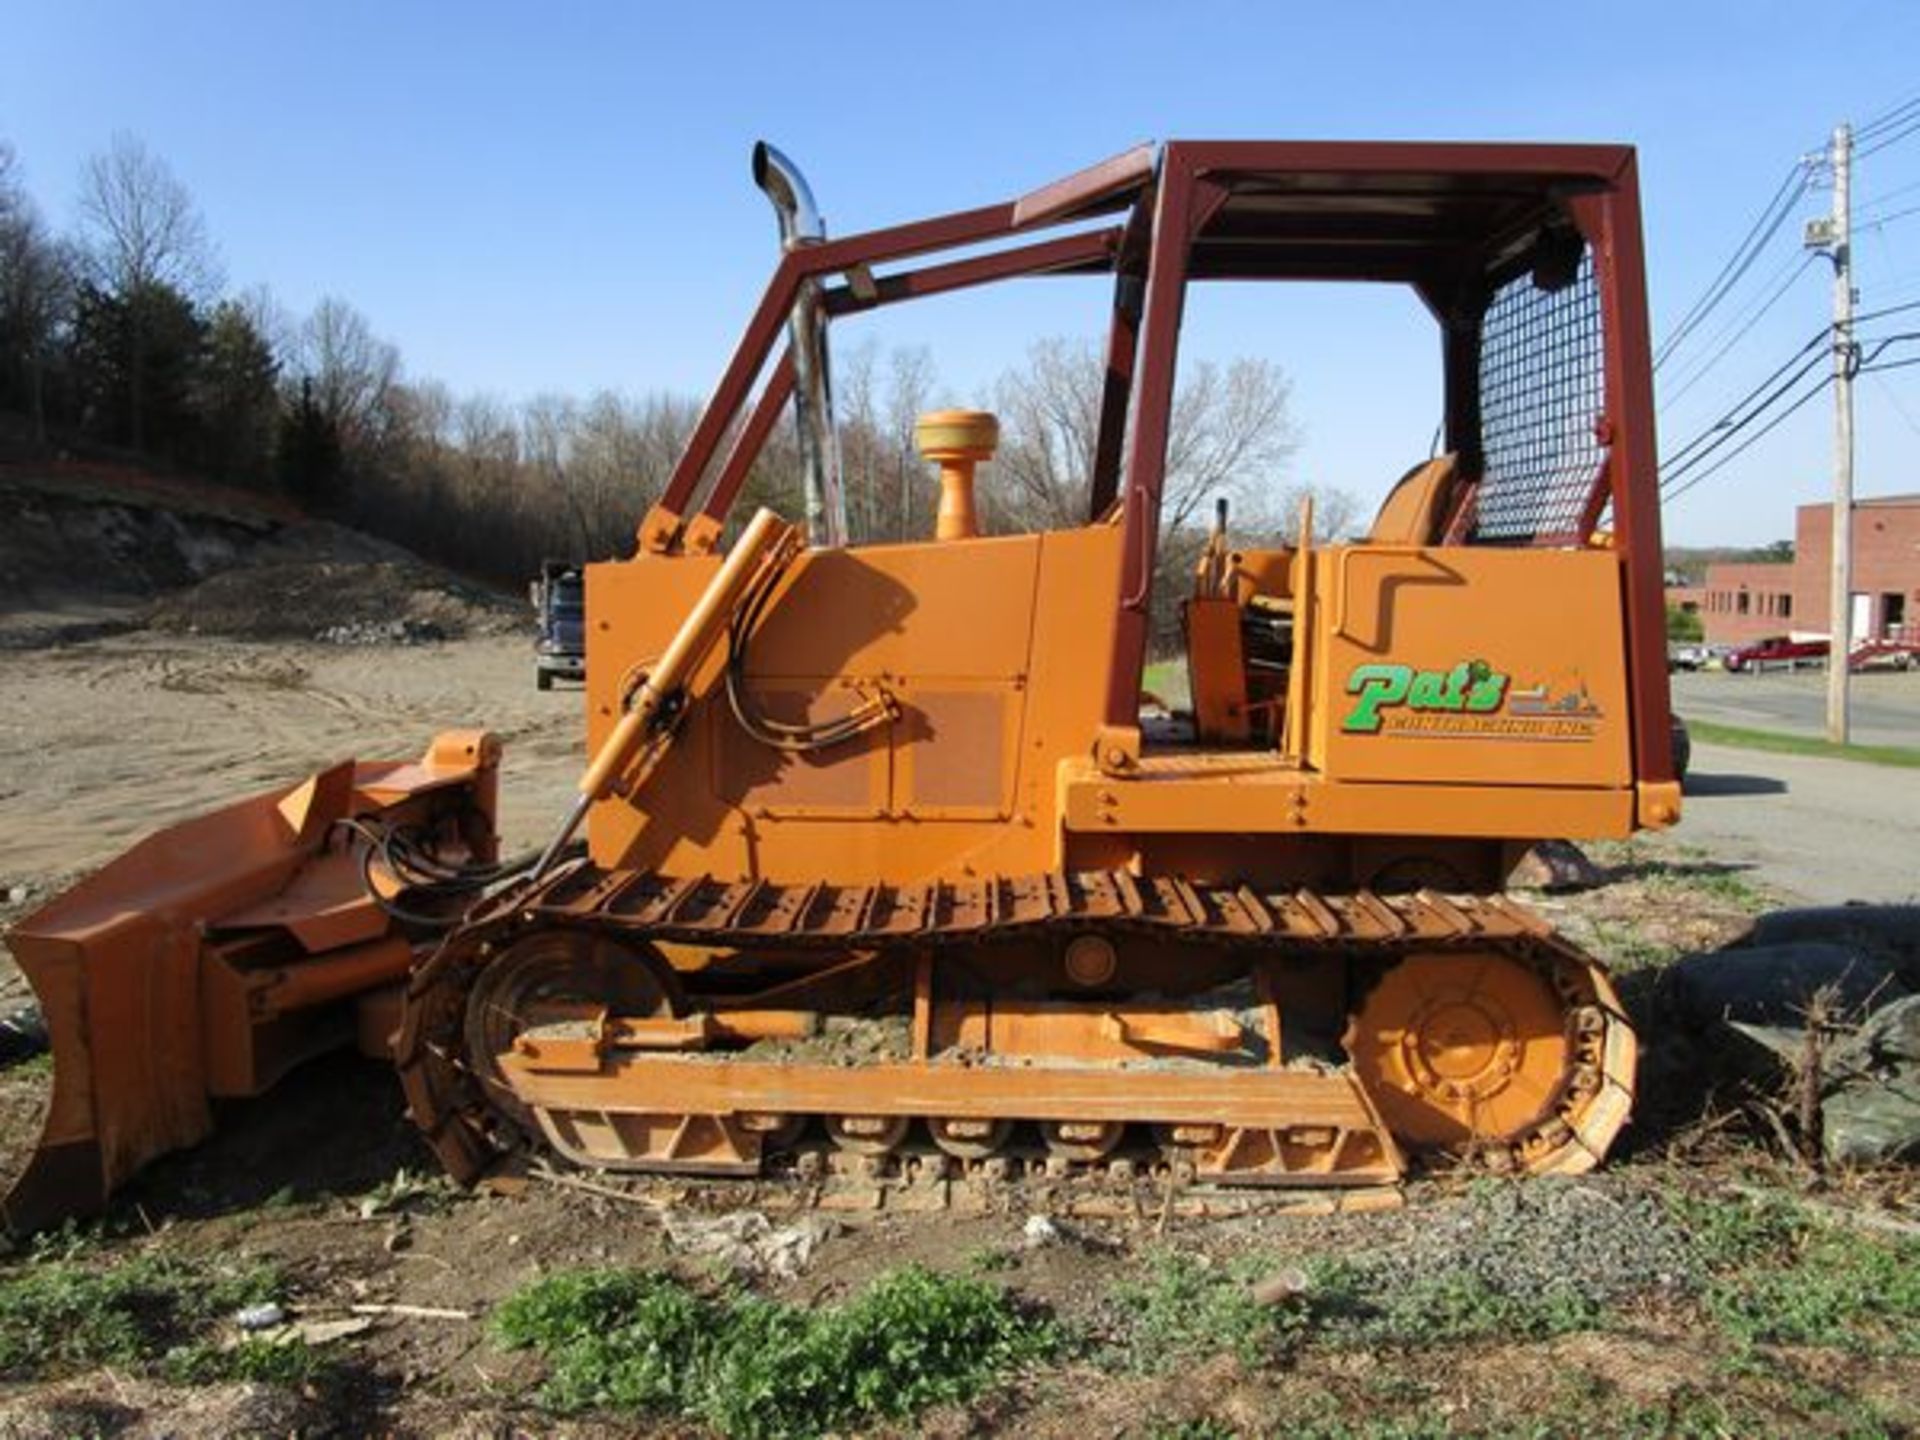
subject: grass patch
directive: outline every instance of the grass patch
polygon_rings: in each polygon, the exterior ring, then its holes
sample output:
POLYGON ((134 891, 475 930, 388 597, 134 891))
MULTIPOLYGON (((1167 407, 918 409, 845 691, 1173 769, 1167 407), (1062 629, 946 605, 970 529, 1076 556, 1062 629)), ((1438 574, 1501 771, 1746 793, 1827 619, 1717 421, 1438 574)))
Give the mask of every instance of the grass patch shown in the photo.
POLYGON ((1591 922, 1592 935, 1590 945, 1616 974, 1666 967, 1678 959, 1684 951, 1672 944, 1648 938, 1634 925, 1620 921, 1596 919, 1591 922))
POLYGON ((1191 703, 1188 668, 1184 658, 1173 658, 1151 662, 1143 668, 1142 688, 1158 698, 1172 710, 1187 709, 1191 703))
POLYGON ((1707 900, 1729 909, 1758 915, 1775 903, 1765 889, 1751 881, 1743 868, 1717 859, 1708 850, 1662 838, 1651 841, 1631 839, 1619 842, 1595 842, 1588 846, 1588 857, 1604 871, 1606 885, 1639 882, 1651 898, 1662 900, 1707 900))
POLYGON ((1258 1260, 1218 1266, 1199 1256, 1166 1250, 1152 1257, 1144 1277, 1117 1285, 1111 1299, 1118 1322, 1114 1356, 1125 1368, 1150 1373, 1165 1372, 1181 1362, 1231 1351, 1244 1366, 1254 1367, 1274 1357, 1306 1329, 1310 1319, 1304 1309, 1289 1304, 1263 1305, 1255 1301, 1250 1290, 1263 1268, 1258 1260))
POLYGON ((1725 1199, 1678 1198, 1668 1203, 1687 1227, 1710 1280, 1703 1298, 1707 1311, 1727 1337, 1742 1348, 1770 1344, 1836 1347, 1857 1353, 1920 1354, 1920 1240, 1868 1235, 1821 1221, 1786 1196, 1725 1199))
POLYGON ((1889 766, 1920 768, 1920 748, 1882 745, 1836 744, 1820 738, 1727 726, 1711 722, 1688 720, 1688 730, 1696 742, 1767 752, 1843 759, 1889 766))
POLYGON ((1168 1253, 1155 1257, 1145 1278, 1115 1287, 1112 1311, 1121 1318, 1109 1352, 1128 1370, 1158 1374, 1216 1354, 1231 1353, 1250 1371, 1266 1365, 1311 1342, 1341 1347, 1421 1347, 1497 1339, 1541 1339, 1595 1327, 1603 1321, 1602 1306, 1567 1284, 1519 1294, 1500 1290, 1465 1269, 1446 1267, 1408 1282, 1391 1280, 1360 1260, 1318 1260, 1306 1267, 1302 1292, 1267 1305, 1254 1300, 1251 1283, 1273 1268, 1256 1257, 1221 1266, 1193 1256, 1168 1253))
POLYGON ((492 1331, 504 1346, 536 1350, 549 1365, 541 1401, 562 1413, 599 1408, 666 1413, 706 1422, 730 1437, 809 1435, 883 1421, 905 1421, 933 1404, 969 1401, 992 1377, 1053 1352, 1059 1335, 1049 1319, 1024 1312, 997 1286, 976 1277, 906 1267, 883 1276, 859 1296, 838 1306, 809 1310, 735 1291, 704 1297, 672 1277, 634 1272, 580 1271, 556 1274, 519 1291, 495 1312, 492 1331))
POLYGON ((1554 1284, 1523 1293, 1497 1289, 1465 1269, 1440 1269, 1399 1285, 1383 1283, 1363 1262, 1331 1261, 1317 1267, 1308 1297, 1322 1333, 1335 1343, 1416 1347, 1498 1339, 1542 1339, 1596 1327, 1604 1319, 1601 1305, 1571 1286, 1554 1284))
POLYGON ((54 1068, 54 1062, 50 1051, 43 1050, 4 1068, 4 1073, 10 1077, 51 1078, 54 1068))
POLYGON ((0 1276, 0 1378, 38 1379, 105 1365, 159 1374, 191 1382, 231 1378, 304 1379, 309 1361, 305 1346, 249 1341, 225 1350, 216 1344, 216 1328, 240 1307, 280 1298, 284 1287, 278 1271, 258 1263, 217 1269, 173 1256, 148 1253, 108 1264, 72 1253, 36 1258, 0 1276))
POLYGON ((1705 899, 1744 913, 1759 914, 1770 907, 1772 899, 1736 868, 1708 860, 1643 861, 1635 872, 1655 897, 1705 899))

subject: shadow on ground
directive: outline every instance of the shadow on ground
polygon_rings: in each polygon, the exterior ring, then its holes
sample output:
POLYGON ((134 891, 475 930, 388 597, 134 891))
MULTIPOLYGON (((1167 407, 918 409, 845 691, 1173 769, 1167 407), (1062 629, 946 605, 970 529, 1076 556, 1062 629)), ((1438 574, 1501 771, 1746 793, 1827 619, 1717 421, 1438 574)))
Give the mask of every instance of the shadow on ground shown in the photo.
POLYGON ((392 1066, 343 1051, 301 1066, 270 1091, 255 1099, 218 1105, 213 1135, 197 1147, 156 1161, 115 1199, 115 1211, 139 1211, 156 1223, 161 1217, 206 1218, 249 1210, 268 1202, 301 1203, 329 1198, 360 1196, 390 1181, 403 1169, 415 1175, 439 1175, 439 1164, 406 1114, 403 1096, 392 1066))
POLYGON ((1790 788, 1785 782, 1773 777, 1691 771, 1685 778, 1684 795, 1700 797, 1728 797, 1783 794, 1790 788))

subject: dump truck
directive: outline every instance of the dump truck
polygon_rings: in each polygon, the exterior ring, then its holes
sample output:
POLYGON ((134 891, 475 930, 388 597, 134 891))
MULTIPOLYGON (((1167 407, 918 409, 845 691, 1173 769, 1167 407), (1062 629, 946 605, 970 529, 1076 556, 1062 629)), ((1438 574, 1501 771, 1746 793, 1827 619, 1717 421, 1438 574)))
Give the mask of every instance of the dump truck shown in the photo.
POLYGON ((444 733, 415 761, 353 761, 154 836, 20 923, 10 940, 44 1007, 56 1068, 43 1142, 4 1205, 16 1230, 99 1205, 146 1160, 206 1135, 219 1099, 256 1094, 309 1055, 351 1043, 394 1063, 410 1114, 451 1174, 470 1183, 530 1162, 709 1177, 913 1166, 948 1174, 1168 1175, 1201 1187, 1382 1187, 1435 1160, 1517 1175, 1586 1171, 1608 1154, 1634 1102, 1636 1039, 1605 966, 1504 891, 1513 865, 1543 837, 1619 837, 1676 823, 1636 157, 1620 145, 1178 142, 1141 147, 1008 201, 832 238, 797 167, 764 144, 752 164, 780 224, 780 259, 631 556, 586 566, 585 766, 574 801, 538 851, 503 858, 493 823, 503 755, 484 731, 444 733), (1441 436, 1409 465, 1361 536, 1256 543, 1217 523, 1180 604, 1192 705, 1169 715, 1143 703, 1185 298, 1219 284, 1401 286, 1425 304, 1441 361, 1441 436), (1103 406, 1087 452, 1083 522, 1032 533, 984 533, 974 483, 998 441, 991 413, 936 411, 917 432, 941 488, 934 534, 901 543, 848 543, 827 331, 868 311, 1008 281, 1103 276, 1103 406), (737 514, 744 481, 789 411, 805 467, 805 515, 737 514))
POLYGON ((585 674, 585 639, 584 580, 579 566, 568 561, 543 560, 540 576, 529 585, 529 599, 535 618, 535 677, 538 690, 550 690, 556 677, 579 681, 585 674))

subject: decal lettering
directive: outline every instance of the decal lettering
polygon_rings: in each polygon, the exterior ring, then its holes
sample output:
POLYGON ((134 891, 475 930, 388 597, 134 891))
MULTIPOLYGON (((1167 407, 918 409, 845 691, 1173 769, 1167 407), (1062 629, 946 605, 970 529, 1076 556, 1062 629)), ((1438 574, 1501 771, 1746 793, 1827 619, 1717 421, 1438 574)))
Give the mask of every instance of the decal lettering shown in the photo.
POLYGON ((1517 689, 1509 676, 1482 659, 1472 659, 1439 671, 1395 663, 1368 663, 1357 666, 1348 674, 1345 690, 1356 699, 1340 726, 1345 733, 1366 735, 1384 734, 1436 738, 1476 738, 1554 741, 1591 741, 1603 715, 1577 670, 1517 689))

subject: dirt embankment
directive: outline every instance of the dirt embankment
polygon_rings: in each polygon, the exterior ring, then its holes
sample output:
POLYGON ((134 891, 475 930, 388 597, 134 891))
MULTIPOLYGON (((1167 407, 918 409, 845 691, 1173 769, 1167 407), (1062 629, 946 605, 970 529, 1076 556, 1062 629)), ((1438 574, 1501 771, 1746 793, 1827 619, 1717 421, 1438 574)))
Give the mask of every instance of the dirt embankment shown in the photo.
POLYGON ((30 649, 149 626, 166 632, 265 640, 320 640, 336 643, 412 643, 515 631, 525 625, 525 607, 513 598, 426 564, 405 549, 338 525, 307 519, 278 502, 109 467, 53 466, 0 468, 0 649, 30 649))

